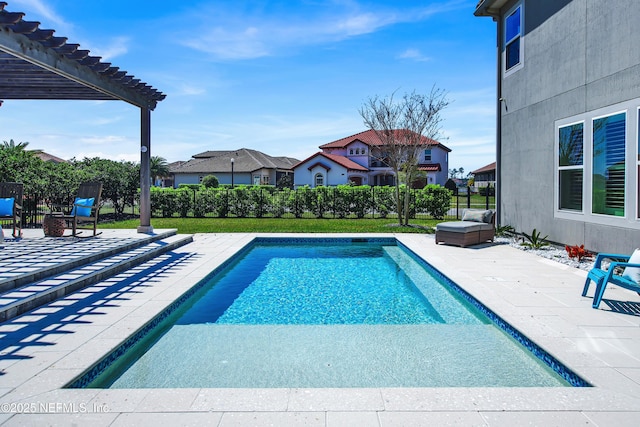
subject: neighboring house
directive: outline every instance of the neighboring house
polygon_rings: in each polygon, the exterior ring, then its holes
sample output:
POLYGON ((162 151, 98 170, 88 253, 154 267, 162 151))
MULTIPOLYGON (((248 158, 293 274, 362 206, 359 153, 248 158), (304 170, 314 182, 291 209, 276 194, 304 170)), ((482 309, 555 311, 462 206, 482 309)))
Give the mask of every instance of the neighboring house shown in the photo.
POLYGON ((513 226, 517 231, 530 232, 535 228, 550 240, 571 245, 584 244, 589 250, 629 253, 640 244, 640 158, 639 154, 640 102, 640 10, 637 0, 598 1, 594 0, 483 0, 476 5, 475 15, 490 17, 497 23, 498 38, 497 73, 497 146, 498 220, 500 224, 513 226))
POLYGON ((187 162, 185 161, 176 161, 168 164, 168 168, 170 172, 170 176, 166 177, 157 177, 155 185, 165 188, 172 187, 174 186, 174 177, 171 171, 175 170, 180 166, 187 162))
MULTIPOLYGON (((295 165, 294 183, 296 187, 306 185, 313 187, 320 186, 334 186, 351 182, 357 185, 365 185, 378 186, 395 184, 395 176, 392 169, 385 163, 385 147, 374 131, 369 130, 319 146, 322 151, 315 154, 295 165)), ((425 147, 419 160, 419 170, 425 174, 424 181, 415 185, 436 184, 443 185, 447 181, 448 161, 448 154, 451 150, 440 143, 436 141, 425 138, 425 147)))
POLYGON ((276 185, 280 178, 285 175, 293 174, 292 166, 298 163, 298 159, 287 157, 273 157, 256 150, 242 148, 237 150, 225 151, 209 151, 194 155, 190 160, 175 166, 170 166, 170 171, 174 179, 174 184, 176 188, 181 184, 199 184, 206 175, 216 175, 220 184, 249 185, 276 185))
POLYGON ((34 152, 35 156, 39 158, 43 161, 45 162, 56 163, 66 163, 67 161, 63 159, 45 152, 39 149, 35 149, 37 150, 31 150, 34 152))
POLYGON ((496 182, 496 161, 490 164, 471 172, 474 176, 474 187, 478 188, 490 186, 495 188, 496 182))

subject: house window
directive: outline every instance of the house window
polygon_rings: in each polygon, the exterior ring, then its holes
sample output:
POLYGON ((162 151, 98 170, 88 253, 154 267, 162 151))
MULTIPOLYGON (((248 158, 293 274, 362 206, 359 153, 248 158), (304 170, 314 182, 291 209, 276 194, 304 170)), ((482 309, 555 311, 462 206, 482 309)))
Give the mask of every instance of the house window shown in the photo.
POLYGON ((564 126, 559 128, 558 133, 558 155, 559 209, 564 210, 583 211, 583 180, 584 168, 583 161, 584 139, 584 122, 564 126))
POLYGON ((637 221, 640 217, 640 98, 613 105, 556 121, 555 162, 556 167, 555 186, 555 217, 569 219, 609 225, 615 225, 630 219, 637 221))
POLYGON ((430 149, 425 149, 424 154, 424 161, 431 161, 432 159, 432 150, 430 149))
POLYGON ((349 154, 352 155, 354 154, 354 150, 352 149, 350 149, 349 154))
POLYGON ((315 176, 315 185, 316 187, 325 185, 324 184, 324 177, 321 173, 317 173, 315 176))
POLYGON ((624 217, 625 199, 625 169, 626 112, 599 118, 593 120, 592 181, 592 213, 610 215, 624 217))
POLYGON ((504 49, 505 61, 505 71, 509 71, 518 65, 522 63, 522 51, 521 40, 523 23, 522 16, 522 5, 519 5, 506 16, 504 28, 505 34, 505 45, 504 49))
POLYGON ((265 185, 269 185, 270 179, 271 178, 267 175, 263 175, 265 176, 262 176, 262 184, 265 185))

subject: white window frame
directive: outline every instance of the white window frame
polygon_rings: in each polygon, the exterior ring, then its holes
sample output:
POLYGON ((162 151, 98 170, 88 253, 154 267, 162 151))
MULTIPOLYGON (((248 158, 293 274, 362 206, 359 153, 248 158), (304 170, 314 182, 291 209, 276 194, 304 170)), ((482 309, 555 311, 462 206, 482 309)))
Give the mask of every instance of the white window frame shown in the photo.
POLYGON ((314 175, 314 187, 323 186, 325 186, 324 182, 325 180, 325 175, 319 172, 314 175), (318 181, 319 177, 322 182, 319 184, 318 185, 318 181))
POLYGON ((612 105, 574 116, 558 120, 554 124, 555 137, 554 152, 554 217, 562 219, 575 220, 604 225, 615 226, 632 223, 636 226, 640 225, 640 178, 638 170, 640 166, 640 98, 612 105), (593 213, 592 193, 593 159, 593 125, 594 121, 601 118, 615 115, 622 113, 626 113, 625 132, 625 191, 624 195, 625 215, 619 217, 611 215, 593 213), (583 212, 559 210, 559 128, 584 121, 583 137, 583 212))
POLYGON ((587 178, 585 175, 585 146, 587 139, 585 136, 587 125, 583 119, 575 122, 556 124, 555 131, 555 135, 554 156, 555 160, 554 167, 556 168, 555 175, 555 181, 554 188, 556 193, 555 202, 555 210, 560 212, 583 213, 585 210, 585 187, 587 178), (581 165, 577 165, 561 166, 559 160, 559 149, 560 143, 559 139, 560 133, 560 129, 578 124, 582 124, 583 137, 582 144, 582 155, 583 159, 581 165), (582 205, 579 211, 575 210, 563 209, 560 206, 560 196, 559 192, 560 178, 560 172, 566 170, 581 170, 583 174, 582 199, 582 205))
MULTIPOLYGON (((593 132, 594 128, 593 124, 596 120, 614 116, 620 114, 624 114, 625 120, 625 161, 624 198, 624 216, 617 216, 617 218, 624 218, 629 216, 628 196, 630 180, 629 179, 629 167, 630 163, 628 154, 630 137, 628 130, 629 124, 629 118, 628 109, 624 109, 622 110, 615 110, 595 116, 591 118, 591 133, 590 137, 591 151, 590 163, 593 164, 593 155, 594 149, 593 132)), ((590 211, 592 215, 607 217, 616 217, 616 216, 599 213, 593 213, 593 204, 592 202, 590 211)), ((593 168, 592 166, 589 179, 592 184, 593 179, 593 168)), ((592 198, 593 186, 591 184, 591 190, 590 199, 592 198)))
POLYGON ((502 54, 503 74, 505 78, 523 68, 524 60, 524 12, 524 4, 521 0, 505 14, 503 20, 503 34, 501 35, 503 45, 502 54), (506 57, 507 51, 507 43, 513 39, 508 40, 506 39, 507 25, 507 19, 519 8, 520 10, 520 31, 518 36, 519 38, 519 62, 511 68, 507 69, 506 57))
POLYGON ((635 152, 635 156, 636 162, 634 170, 630 174, 633 178, 634 174, 635 176, 632 180, 636 186, 636 194, 635 192, 636 199, 635 208, 636 206, 635 217, 636 221, 640 220, 640 105, 635 112, 635 120, 629 120, 635 122, 636 127, 635 152))

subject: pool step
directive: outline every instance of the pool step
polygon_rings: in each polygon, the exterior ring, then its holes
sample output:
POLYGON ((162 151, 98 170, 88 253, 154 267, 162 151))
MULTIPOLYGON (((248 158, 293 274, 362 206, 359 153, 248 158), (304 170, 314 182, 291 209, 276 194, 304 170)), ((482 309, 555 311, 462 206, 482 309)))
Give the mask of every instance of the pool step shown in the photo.
POLYGON ((0 293, 0 322, 10 319, 40 306, 56 300, 78 290, 101 281, 130 269, 165 253, 176 249, 193 241, 193 237, 189 235, 178 235, 174 234, 160 239, 146 240, 144 244, 133 247, 124 246, 118 251, 114 253, 110 250, 108 256, 102 256, 92 262, 75 265, 70 265, 68 269, 47 277, 0 293))
POLYGON ((119 238, 102 236, 95 238, 82 239, 72 238, 25 238, 17 242, 5 245, 0 252, 0 294, 54 275, 89 264, 125 251, 134 249, 155 241, 165 239, 176 234, 176 229, 159 231, 155 234, 131 237, 119 238))

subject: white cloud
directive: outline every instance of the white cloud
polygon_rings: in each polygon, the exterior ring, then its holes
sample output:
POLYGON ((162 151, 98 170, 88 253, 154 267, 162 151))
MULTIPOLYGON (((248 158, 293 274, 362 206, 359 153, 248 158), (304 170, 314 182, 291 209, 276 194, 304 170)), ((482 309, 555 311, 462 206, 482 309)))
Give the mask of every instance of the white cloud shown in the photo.
POLYGON ((106 45, 89 48, 91 51, 92 56, 97 56, 101 57, 103 62, 111 60, 114 58, 128 53, 130 40, 128 37, 121 36, 111 38, 109 42, 106 45))
POLYGON ((399 59, 407 59, 416 61, 421 62, 425 62, 430 60, 431 58, 428 57, 424 55, 417 49, 411 49, 411 48, 406 50, 399 55, 398 56, 399 59))
POLYGON ((49 3, 41 0, 14 0, 9 2, 8 10, 13 12, 16 11, 29 12, 25 17, 26 21, 31 21, 35 19, 31 14, 36 14, 44 18, 47 23, 55 25, 56 30, 71 28, 71 24, 67 23, 50 5, 49 3))
POLYGON ((220 4, 213 8, 206 6, 191 13, 185 20, 194 23, 190 28, 189 32, 176 37, 182 44, 202 52, 208 53, 219 59, 230 60, 255 58, 272 55, 293 48, 341 41, 353 37, 371 33, 392 25, 423 20, 452 8, 468 7, 459 1, 453 1, 439 5, 401 10, 392 10, 381 7, 360 6, 355 2, 333 2, 325 7, 316 5, 295 13, 291 12, 271 15, 261 9, 257 11, 248 11, 239 7, 235 9, 221 9, 220 4))
POLYGON ((98 136, 82 137, 78 139, 83 143, 89 145, 107 145, 114 146, 115 144, 119 144, 127 141, 127 139, 123 137, 119 136, 109 135, 105 135, 103 136, 98 136))

